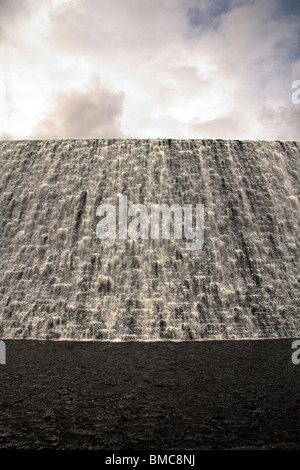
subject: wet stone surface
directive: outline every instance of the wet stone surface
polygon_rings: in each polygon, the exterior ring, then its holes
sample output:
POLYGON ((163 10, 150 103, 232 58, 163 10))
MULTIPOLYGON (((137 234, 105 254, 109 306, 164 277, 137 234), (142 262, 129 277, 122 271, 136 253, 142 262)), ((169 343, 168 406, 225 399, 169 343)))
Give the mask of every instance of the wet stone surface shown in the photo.
POLYGON ((0 260, 0 336, 4 338, 127 340, 174 340, 291 337, 299 333, 300 303, 299 227, 300 143, 292 142, 189 140, 90 139, 82 140, 0 142, 0 260), (204 205, 204 244, 201 250, 186 250, 186 240, 138 239, 99 240, 95 232, 99 219, 96 213, 99 204, 111 204, 117 211, 120 195, 127 197, 128 206, 142 202, 150 213, 151 204, 204 205))

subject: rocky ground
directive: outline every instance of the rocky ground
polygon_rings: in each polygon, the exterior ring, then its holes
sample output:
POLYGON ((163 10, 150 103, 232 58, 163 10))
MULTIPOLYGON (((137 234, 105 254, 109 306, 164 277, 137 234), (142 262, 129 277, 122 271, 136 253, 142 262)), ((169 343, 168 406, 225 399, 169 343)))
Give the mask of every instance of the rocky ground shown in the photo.
POLYGON ((108 450, 133 449, 189 449, 272 448, 299 449, 300 435, 300 365, 292 365, 292 339, 275 339, 277 340, 178 342, 97 342, 6 340, 7 364, 0 366, 0 449, 104 449, 108 450))

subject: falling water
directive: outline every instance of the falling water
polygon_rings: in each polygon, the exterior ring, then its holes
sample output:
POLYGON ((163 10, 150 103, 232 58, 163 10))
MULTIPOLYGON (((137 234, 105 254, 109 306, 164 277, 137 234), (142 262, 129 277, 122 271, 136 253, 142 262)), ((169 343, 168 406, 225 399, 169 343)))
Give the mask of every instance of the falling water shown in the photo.
POLYGON ((214 140, 115 140, 77 140, 0 142, 1 162, 1 284, 0 337, 5 338, 131 340, 175 340, 285 337, 298 335, 300 326, 299 269, 299 166, 300 144, 295 142, 232 141, 214 140), (184 240, 99 240, 96 235, 96 209, 102 203, 109 203, 117 207, 120 195, 127 196, 128 204, 141 203, 148 207, 153 203, 204 204, 205 224, 205 240, 202 250, 187 251, 184 240))

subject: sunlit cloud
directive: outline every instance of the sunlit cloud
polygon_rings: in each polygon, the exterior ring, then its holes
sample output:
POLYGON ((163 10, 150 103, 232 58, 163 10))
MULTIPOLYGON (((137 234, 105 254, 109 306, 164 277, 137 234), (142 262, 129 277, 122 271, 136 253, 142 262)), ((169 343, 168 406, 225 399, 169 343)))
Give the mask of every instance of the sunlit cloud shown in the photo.
POLYGON ((79 138, 83 137, 194 138, 215 138, 300 140, 299 119, 300 108, 291 103, 291 85, 293 80, 300 79, 300 13, 299 2, 278 0, 225 0, 219 1, 169 0, 29 0, 22 2, 3 0, 0 4, 0 60, 2 65, 0 83, 0 122, 2 138, 79 138))
POLYGON ((122 113, 123 99, 123 93, 114 93, 101 83, 98 76, 94 74, 84 91, 74 90, 67 93, 59 93, 56 98, 55 110, 40 122, 34 132, 34 138, 38 138, 59 139, 62 135, 66 138, 92 138, 119 137, 123 135, 120 129, 119 119, 122 113))

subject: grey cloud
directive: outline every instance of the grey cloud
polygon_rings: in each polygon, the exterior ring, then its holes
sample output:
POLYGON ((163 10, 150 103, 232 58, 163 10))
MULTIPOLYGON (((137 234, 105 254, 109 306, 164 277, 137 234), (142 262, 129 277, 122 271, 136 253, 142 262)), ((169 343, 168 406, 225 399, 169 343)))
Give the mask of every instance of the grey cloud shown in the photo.
POLYGON ((0 43, 4 41, 3 40, 5 39, 5 32, 2 26, 1 25, 0 23, 0 43))
POLYGON ((125 2, 118 0, 83 0, 75 2, 70 2, 53 10, 50 16, 52 28, 49 39, 52 46, 59 52, 76 54, 92 57, 100 61, 122 64, 127 67, 134 66, 139 70, 143 67, 148 68, 155 67, 158 77, 162 66, 178 64, 183 65, 195 54, 197 58, 208 57, 215 67, 218 74, 222 74, 225 78, 242 81, 247 79, 249 75, 254 87, 260 86, 264 81, 261 77, 266 66, 268 74, 283 73, 282 65, 286 60, 289 51, 297 37, 297 27, 284 17, 279 20, 273 17, 277 7, 277 0, 255 0, 246 2, 242 0, 223 0, 219 2, 198 0, 161 0, 143 1, 129 0, 125 2), (205 28, 200 27, 205 21, 205 28))
POLYGON ((1 21, 5 23, 5 22, 10 21, 14 19, 28 11, 29 6, 27 0, 22 0, 20 3, 20 0, 1 0, 0 3, 0 13, 1 21))
POLYGON ((247 133, 254 119, 260 127, 259 135, 256 137, 264 140, 284 140, 299 141, 300 117, 300 105, 296 105, 289 107, 279 107, 274 109, 268 106, 263 106, 252 116, 247 117, 247 112, 242 113, 237 111, 231 113, 227 116, 191 125, 190 130, 196 138, 218 138, 229 139, 244 138, 248 138, 247 133))
POLYGON ((300 125, 300 104, 298 105, 294 105, 290 107, 280 107, 273 109, 267 106, 263 106, 257 113, 257 118, 262 127, 262 134, 266 140, 285 140, 300 141, 299 133, 300 125))
POLYGON ((108 60, 129 61, 133 59, 134 61, 153 60, 154 54, 159 55, 161 49, 170 44, 185 31, 187 22, 182 15, 182 1, 175 0, 171 2, 160 0, 145 1, 127 0, 126 2, 118 0, 83 0, 76 2, 71 2, 52 10, 50 17, 52 29, 49 39, 52 45, 56 50, 70 53, 83 54, 108 60))
POLYGON ((300 59, 295 63, 294 64, 292 72, 292 80, 296 80, 300 79, 300 59))
POLYGON ((215 138, 230 139, 234 139, 247 131, 247 125, 246 118, 241 115, 237 112, 235 112, 224 117, 193 124, 190 127, 191 132, 198 138, 215 138))
POLYGON ((74 90, 68 93, 59 93, 56 98, 56 106, 53 112, 40 122, 33 134, 32 138, 46 139, 65 138, 94 138, 125 137, 121 130, 119 120, 122 114, 124 95, 122 92, 116 93, 101 83, 98 76, 94 75, 91 79, 85 91, 74 90))
POLYGON ((30 1, 28 0, 0 0, 0 43, 7 43, 14 42, 14 36, 15 28, 17 28, 20 23, 25 21, 29 18, 31 10, 30 1))

